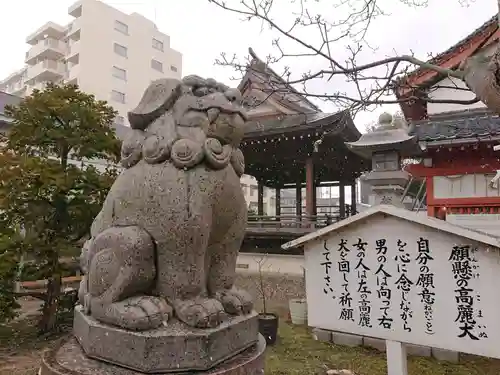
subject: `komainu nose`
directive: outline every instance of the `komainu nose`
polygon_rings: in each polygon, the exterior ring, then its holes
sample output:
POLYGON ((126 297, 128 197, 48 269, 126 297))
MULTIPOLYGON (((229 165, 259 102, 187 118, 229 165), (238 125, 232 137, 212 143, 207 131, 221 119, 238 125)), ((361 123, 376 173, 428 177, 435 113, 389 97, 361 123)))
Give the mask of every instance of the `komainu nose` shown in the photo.
POLYGON ((241 104, 242 100, 242 96, 238 89, 228 89, 224 94, 229 101, 233 103, 240 104, 241 104))

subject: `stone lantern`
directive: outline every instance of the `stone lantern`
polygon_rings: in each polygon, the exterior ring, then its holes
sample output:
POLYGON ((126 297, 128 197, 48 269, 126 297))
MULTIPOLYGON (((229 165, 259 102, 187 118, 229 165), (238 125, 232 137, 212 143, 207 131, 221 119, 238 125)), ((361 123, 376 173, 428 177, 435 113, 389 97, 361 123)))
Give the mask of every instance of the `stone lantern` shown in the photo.
POLYGON ((377 125, 374 131, 364 134, 355 142, 346 143, 346 146, 353 152, 364 158, 372 159, 372 170, 365 176, 365 180, 372 188, 375 198, 375 204, 390 204, 396 206, 403 207, 402 201, 404 189, 410 178, 410 176, 406 171, 402 170, 402 159, 410 156, 414 156, 421 151, 415 136, 408 136, 408 127, 403 119, 395 118, 389 113, 383 113, 380 117, 377 125))

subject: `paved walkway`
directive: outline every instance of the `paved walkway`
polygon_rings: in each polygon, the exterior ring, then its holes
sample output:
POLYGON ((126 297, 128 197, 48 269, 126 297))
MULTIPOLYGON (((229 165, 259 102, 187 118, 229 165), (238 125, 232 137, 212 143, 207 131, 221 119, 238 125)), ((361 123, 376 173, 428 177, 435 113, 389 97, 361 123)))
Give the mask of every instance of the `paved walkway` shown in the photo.
POLYGON ((41 307, 43 302, 41 300, 29 297, 23 297, 18 299, 18 303, 22 306, 19 310, 19 316, 15 319, 20 320, 40 314, 39 310, 41 307))

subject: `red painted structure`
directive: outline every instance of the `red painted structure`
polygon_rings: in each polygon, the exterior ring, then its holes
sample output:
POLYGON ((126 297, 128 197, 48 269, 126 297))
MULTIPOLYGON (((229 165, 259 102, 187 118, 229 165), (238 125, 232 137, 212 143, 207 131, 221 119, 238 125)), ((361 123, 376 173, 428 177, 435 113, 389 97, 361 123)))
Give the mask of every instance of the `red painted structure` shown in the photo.
MULTIPOLYGON (((395 92, 396 97, 401 101, 401 108, 407 120, 421 120, 427 118, 427 102, 420 98, 426 95, 427 89, 444 78, 433 70, 423 68, 419 68, 399 80, 395 92), (412 101, 403 101, 413 96, 412 101)), ((500 31, 498 27, 498 18, 496 14, 494 16, 468 36, 447 50, 427 62, 448 69, 457 69, 461 62, 473 55, 479 50, 497 42, 500 35, 500 31)))
POLYGON ((426 167, 422 164, 415 164, 407 166, 407 171, 414 176, 426 179, 427 195, 427 211, 429 216, 440 217, 445 213, 467 214, 490 213, 500 213, 500 197, 482 197, 460 198, 450 198, 438 199, 434 197, 433 176, 447 176, 471 174, 479 174, 490 173, 495 174, 497 169, 500 169, 500 162, 495 152, 492 147, 492 142, 471 145, 457 144, 458 145, 436 148, 432 148, 427 151, 425 157, 432 159, 433 163, 432 167, 426 167))
MULTIPOLYGON (((444 219, 447 213, 461 214, 500 213, 500 196, 492 197, 449 198, 443 199, 435 199, 433 177, 473 174, 495 174, 500 168, 500 152, 493 151, 493 146, 500 143, 500 120, 498 116, 490 113, 485 109, 478 109, 428 115, 425 95, 433 85, 445 78, 434 71, 420 68, 398 81, 399 85, 395 91, 396 97, 403 100, 412 97, 411 101, 402 101, 401 108, 410 125, 410 134, 414 134, 424 149, 422 157, 432 162, 409 165, 406 170, 415 177, 425 178, 427 191, 427 215, 444 219)), ((461 62, 473 55, 479 50, 497 41, 500 33, 496 14, 478 29, 449 49, 428 62, 449 69, 457 68, 461 62)))

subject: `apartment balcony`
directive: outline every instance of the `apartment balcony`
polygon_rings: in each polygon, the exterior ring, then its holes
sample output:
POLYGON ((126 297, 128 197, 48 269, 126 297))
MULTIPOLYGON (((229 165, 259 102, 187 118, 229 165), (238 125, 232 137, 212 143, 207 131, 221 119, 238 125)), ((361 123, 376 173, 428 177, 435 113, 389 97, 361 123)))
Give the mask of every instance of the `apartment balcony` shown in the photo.
POLYGON ((33 45, 37 44, 40 41, 47 38, 60 39, 64 38, 66 32, 66 28, 60 25, 56 24, 52 22, 48 22, 33 33, 28 36, 26 40, 27 43, 33 45))
POLYGON ((73 64, 77 64, 79 63, 80 43, 79 41, 74 41, 70 43, 69 50, 66 56, 66 61, 71 63, 73 64))
POLYGON ((45 90, 47 83, 45 82, 37 82, 27 87, 26 94, 28 96, 32 94, 35 89, 41 91, 45 90))
POLYGON ((72 4, 68 9, 68 14, 76 18, 80 17, 82 14, 82 0, 80 0, 72 4))
POLYGON ((19 82, 15 84, 14 84, 9 87, 9 93, 16 96, 23 97, 26 95, 27 87, 25 83, 23 82, 19 82))
POLYGON ((58 61, 50 60, 45 60, 35 65, 29 66, 27 72, 27 76, 26 81, 28 84, 32 84, 36 81, 56 81, 60 80, 64 78, 66 73, 66 67, 64 63, 58 61))
POLYGON ((51 38, 47 38, 34 45, 26 54, 26 58, 25 62, 28 64, 33 64, 38 58, 38 60, 42 59, 57 60, 61 58, 66 55, 68 47, 63 41, 51 38))
POLYGON ((80 73, 80 65, 78 64, 72 64, 68 67, 68 71, 66 77, 66 83, 71 84, 78 84, 78 77, 80 73))
POLYGON ((9 94, 22 97, 26 95, 26 85, 23 80, 11 83, 4 85, 0 89, 0 91, 4 91, 9 94))
POLYGON ((82 22, 80 18, 77 18, 67 26, 66 34, 70 39, 75 40, 79 40, 80 38, 81 28, 81 24, 82 22))

